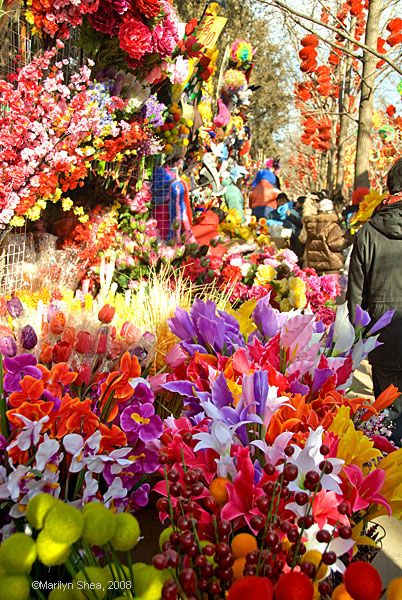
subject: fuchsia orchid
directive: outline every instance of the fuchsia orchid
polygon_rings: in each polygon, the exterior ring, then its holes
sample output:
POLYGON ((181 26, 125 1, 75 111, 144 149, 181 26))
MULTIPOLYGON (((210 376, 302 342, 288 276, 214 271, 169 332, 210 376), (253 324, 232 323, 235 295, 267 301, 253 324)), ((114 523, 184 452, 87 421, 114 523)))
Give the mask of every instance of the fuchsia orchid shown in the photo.
POLYGON ((362 471, 357 465, 352 464, 344 467, 343 471, 347 477, 342 486, 343 496, 350 501, 353 511, 355 512, 366 509, 372 504, 379 504, 385 507, 390 516, 392 513, 391 508, 385 497, 379 493, 382 488, 385 480, 386 474, 382 469, 375 469, 365 476, 362 471))
POLYGON ((259 511, 256 507, 256 500, 264 493, 261 487, 256 485, 254 479, 254 466, 251 460, 249 448, 239 448, 235 454, 237 461, 237 476, 232 484, 227 483, 228 500, 221 512, 221 518, 230 521, 237 519, 244 520, 253 529, 249 523, 254 514, 259 514, 259 511))

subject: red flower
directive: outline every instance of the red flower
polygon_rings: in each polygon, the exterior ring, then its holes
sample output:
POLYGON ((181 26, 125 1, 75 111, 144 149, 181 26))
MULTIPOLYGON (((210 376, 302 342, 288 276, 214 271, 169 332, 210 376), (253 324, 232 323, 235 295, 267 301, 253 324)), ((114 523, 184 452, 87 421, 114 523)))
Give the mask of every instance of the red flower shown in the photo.
POLYGON ((130 57, 137 60, 141 60, 144 55, 152 52, 153 48, 152 43, 152 38, 151 33, 147 26, 141 21, 128 15, 126 16, 121 25, 119 31, 119 37, 120 47, 129 54, 130 57))
POLYGON ((161 5, 159 0, 136 0, 135 4, 138 9, 142 14, 148 18, 152 18, 157 17, 161 10, 161 5))
POLYGON ((54 345, 52 353, 52 361, 55 363, 67 362, 71 355, 73 349, 72 345, 64 341, 59 341, 54 345))
POLYGON ((396 111, 396 109, 394 105, 389 105, 386 110, 386 112, 389 117, 393 117, 395 115, 396 111))
POLYGON ((85 331, 79 331, 77 334, 77 340, 75 346, 75 351, 81 354, 88 354, 91 348, 91 336, 89 332, 85 331))
POLYGON ((109 323, 113 320, 115 313, 115 308, 108 304, 107 304, 99 311, 98 316, 99 321, 100 321, 104 323, 109 323))
POLYGON ((186 25, 185 30, 185 34, 188 38, 193 33, 198 24, 198 22, 197 18, 193 18, 193 19, 189 21, 186 25))

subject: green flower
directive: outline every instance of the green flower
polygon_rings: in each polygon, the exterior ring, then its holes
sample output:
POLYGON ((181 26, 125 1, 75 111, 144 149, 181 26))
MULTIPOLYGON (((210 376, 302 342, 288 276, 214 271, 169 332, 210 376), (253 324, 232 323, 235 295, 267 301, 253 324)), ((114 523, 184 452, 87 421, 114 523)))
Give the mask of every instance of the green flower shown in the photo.
POLYGON ((48 537, 60 544, 74 544, 81 536, 84 525, 84 518, 80 511, 73 506, 63 503, 50 510, 46 517, 44 529, 48 537))
POLYGON ((127 551, 133 548, 138 543, 140 535, 140 528, 137 519, 128 513, 119 513, 115 515, 116 529, 115 533, 111 541, 113 548, 118 551, 127 551))
POLYGON ((36 546, 34 540, 29 536, 22 533, 15 533, 5 540, 0 547, 0 562, 7 574, 22 574, 29 573, 36 558, 36 546))

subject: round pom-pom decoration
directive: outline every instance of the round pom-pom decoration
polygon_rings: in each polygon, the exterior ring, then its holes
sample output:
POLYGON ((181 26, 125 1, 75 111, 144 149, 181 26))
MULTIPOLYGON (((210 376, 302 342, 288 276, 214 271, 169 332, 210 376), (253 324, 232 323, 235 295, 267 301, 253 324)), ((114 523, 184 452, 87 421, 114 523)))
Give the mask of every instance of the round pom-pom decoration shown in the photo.
POLYGON ((29 573, 36 558, 36 546, 34 540, 29 536, 22 533, 15 533, 5 540, 0 547, 0 562, 7 574, 20 574, 29 573))
POLYGON ((76 508, 70 505, 62 503, 50 510, 46 517, 44 524, 44 530, 47 536, 49 537, 59 544, 73 544, 81 537, 84 525, 84 518, 80 511, 76 508))
POLYGON ((267 577, 250 576, 246 576, 234 582, 230 589, 226 600, 243 600, 247 597, 247 600, 273 600, 274 594, 274 590, 272 582, 267 577))
POLYGON ((137 519, 129 513, 119 513, 114 516, 116 528, 111 541, 113 548, 118 551, 126 551, 130 550, 138 543, 140 535, 140 528, 137 519))
POLYGON ((275 590, 275 600, 313 600, 314 596, 314 587, 310 579, 304 573, 292 571, 281 576, 278 581, 275 590))
POLYGON ((82 535, 84 540, 88 542, 90 546, 102 546, 112 539, 116 530, 116 526, 115 515, 102 504, 96 503, 93 509, 83 512, 84 523, 84 527, 82 535))
POLYGON ((41 531, 36 541, 37 553, 39 560, 45 565, 50 567, 60 565, 64 563, 70 554, 70 545, 55 542, 45 531, 41 531))
POLYGON ((380 575, 377 571, 371 564, 361 561, 357 561, 351 563, 347 568, 344 575, 344 584, 348 592, 354 600, 380 600, 382 593, 382 583, 380 575))

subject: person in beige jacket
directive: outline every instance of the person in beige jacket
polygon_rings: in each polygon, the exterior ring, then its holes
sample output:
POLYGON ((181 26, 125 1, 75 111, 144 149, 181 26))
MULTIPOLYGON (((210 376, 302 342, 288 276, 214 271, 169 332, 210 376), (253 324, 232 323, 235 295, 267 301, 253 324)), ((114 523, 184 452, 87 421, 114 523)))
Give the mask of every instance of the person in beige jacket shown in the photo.
POLYGON ((325 199, 318 202, 318 212, 307 216, 303 216, 303 229, 299 237, 300 242, 305 244, 305 248, 303 260, 303 266, 313 268, 320 274, 329 273, 338 273, 343 269, 344 263, 344 258, 343 251, 351 242, 340 225, 331 200, 325 199))

